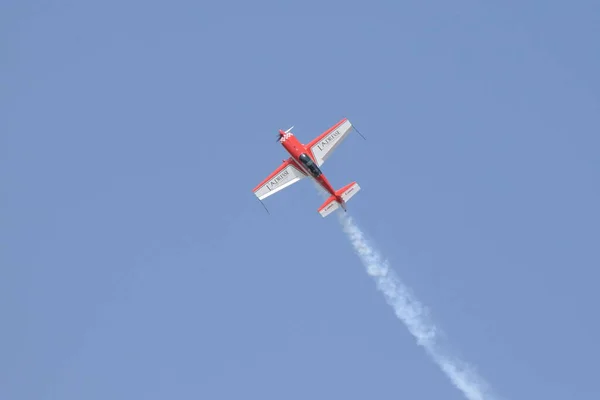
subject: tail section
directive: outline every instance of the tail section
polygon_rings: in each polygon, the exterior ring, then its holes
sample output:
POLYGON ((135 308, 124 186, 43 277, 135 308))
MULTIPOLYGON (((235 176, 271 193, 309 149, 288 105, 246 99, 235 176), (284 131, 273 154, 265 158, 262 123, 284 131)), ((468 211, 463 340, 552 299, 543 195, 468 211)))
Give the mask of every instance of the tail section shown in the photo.
POLYGON ((337 191, 335 196, 330 196, 322 205, 318 210, 322 217, 326 217, 341 206, 346 211, 346 202, 350 200, 360 189, 360 186, 356 182, 352 182, 352 183, 342 188, 337 191))

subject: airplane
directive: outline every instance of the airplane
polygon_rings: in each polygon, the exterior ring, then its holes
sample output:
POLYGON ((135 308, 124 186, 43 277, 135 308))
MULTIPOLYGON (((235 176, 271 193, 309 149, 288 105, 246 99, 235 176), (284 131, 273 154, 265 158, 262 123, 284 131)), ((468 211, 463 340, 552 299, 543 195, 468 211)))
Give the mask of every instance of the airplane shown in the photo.
POLYGON ((277 142, 281 143, 284 148, 291 156, 287 159, 266 178, 252 190, 260 201, 276 193, 307 177, 312 179, 331 195, 318 209, 318 213, 324 218, 340 207, 347 211, 346 203, 360 190, 360 186, 355 182, 349 184, 336 191, 324 175, 320 168, 347 136, 353 128, 364 138, 346 117, 307 144, 302 144, 291 131, 293 126, 285 131, 280 129, 277 138, 277 142))

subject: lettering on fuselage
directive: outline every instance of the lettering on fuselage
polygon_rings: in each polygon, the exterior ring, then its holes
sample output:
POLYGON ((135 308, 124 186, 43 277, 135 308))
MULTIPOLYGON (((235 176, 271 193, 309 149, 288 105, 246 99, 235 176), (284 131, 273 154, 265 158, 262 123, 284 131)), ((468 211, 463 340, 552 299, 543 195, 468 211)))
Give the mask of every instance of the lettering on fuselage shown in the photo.
POLYGON ((274 178, 267 184, 267 187, 270 191, 289 175, 289 170, 286 168, 278 175, 274 178))
POLYGON ((319 150, 322 150, 331 144, 331 142, 341 134, 341 133, 338 128, 338 130, 336 130, 320 142, 317 146, 319 150))

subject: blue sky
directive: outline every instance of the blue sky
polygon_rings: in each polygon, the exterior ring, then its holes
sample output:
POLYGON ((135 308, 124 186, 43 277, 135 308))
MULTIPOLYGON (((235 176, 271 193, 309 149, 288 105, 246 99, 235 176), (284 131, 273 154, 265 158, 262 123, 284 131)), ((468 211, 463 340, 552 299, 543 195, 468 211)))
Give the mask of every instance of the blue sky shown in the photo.
POLYGON ((477 367, 479 373, 506 399, 599 399, 596 361, 600 356, 598 311, 600 192, 599 186, 600 8, 597 2, 511 1, 494 4, 475 2, 304 3, 295 5, 262 2, 42 2, 8 0, 0 6, 2 58, 0 80, 0 316, 0 399, 160 399, 169 398, 251 399, 363 398, 462 399, 395 317, 355 255, 335 218, 322 219, 316 210, 323 200, 309 182, 301 182, 268 199, 269 217, 250 191, 286 157, 275 141, 277 131, 295 124, 295 134, 305 143, 345 116, 369 139, 351 136, 322 167, 335 188, 356 180, 363 190, 350 203, 350 212, 443 329, 454 352, 477 367))

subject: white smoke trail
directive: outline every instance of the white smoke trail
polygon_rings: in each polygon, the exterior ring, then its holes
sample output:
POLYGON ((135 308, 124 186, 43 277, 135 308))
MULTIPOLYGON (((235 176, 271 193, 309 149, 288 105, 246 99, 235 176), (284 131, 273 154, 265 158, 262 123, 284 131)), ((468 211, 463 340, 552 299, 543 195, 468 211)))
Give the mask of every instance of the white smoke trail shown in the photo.
POLYGON ((357 254, 366 268, 368 274, 374 278, 378 288, 384 295, 387 302, 394 310, 396 315, 405 325, 418 343, 449 379, 454 386, 469 400, 490 400, 494 399, 485 381, 468 365, 462 361, 445 353, 439 345, 439 332, 435 325, 428 320, 425 309, 395 273, 367 241, 362 232, 354 222, 352 218, 343 212, 338 213, 344 231, 350 240, 357 254))

